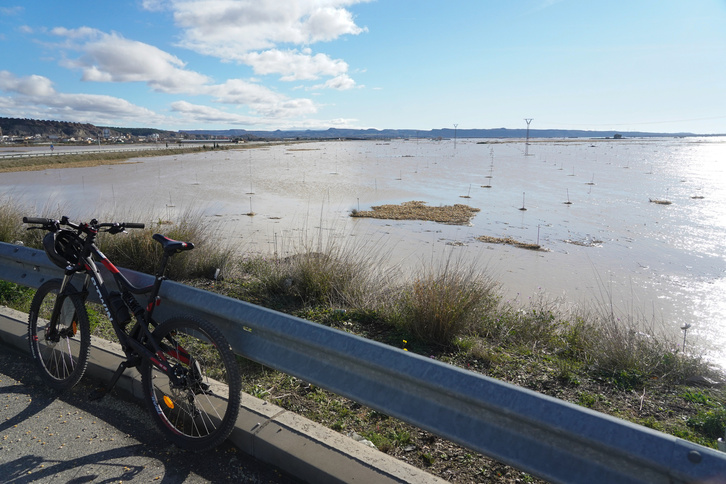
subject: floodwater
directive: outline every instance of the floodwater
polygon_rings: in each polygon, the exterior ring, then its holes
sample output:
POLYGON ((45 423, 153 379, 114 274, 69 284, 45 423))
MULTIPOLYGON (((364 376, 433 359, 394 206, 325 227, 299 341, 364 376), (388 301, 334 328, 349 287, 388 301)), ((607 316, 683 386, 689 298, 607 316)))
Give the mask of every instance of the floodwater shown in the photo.
POLYGON ((710 357, 725 366, 726 320, 726 199, 726 138, 666 138, 658 139, 592 140, 576 139, 532 140, 527 148, 523 140, 416 140, 320 142, 130 160, 126 163, 88 168, 0 174, 0 195, 12 196, 37 214, 107 217, 148 223, 173 218, 190 210, 201 211, 222 237, 237 245, 243 253, 293 253, 300 243, 332 237, 406 271, 451 257, 484 266, 501 284, 505 298, 525 301, 542 294, 563 304, 611 308, 652 321, 681 340, 684 325, 691 324, 687 342, 708 348, 710 357), (420 199, 433 206, 461 203, 482 209, 468 226, 451 226, 432 222, 376 220, 350 217, 350 210, 420 199), (476 241, 478 236, 510 237, 526 243, 539 243, 546 251, 534 251, 476 241), (671 201, 666 206, 650 200, 671 201))

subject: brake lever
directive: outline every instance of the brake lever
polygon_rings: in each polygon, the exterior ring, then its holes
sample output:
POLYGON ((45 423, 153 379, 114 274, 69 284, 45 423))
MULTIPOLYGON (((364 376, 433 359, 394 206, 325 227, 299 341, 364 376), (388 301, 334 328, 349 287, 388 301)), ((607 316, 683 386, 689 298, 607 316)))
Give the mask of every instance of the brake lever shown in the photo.
POLYGON ((122 225, 118 224, 115 224, 107 229, 105 231, 113 235, 120 233, 127 233, 125 229, 122 225))

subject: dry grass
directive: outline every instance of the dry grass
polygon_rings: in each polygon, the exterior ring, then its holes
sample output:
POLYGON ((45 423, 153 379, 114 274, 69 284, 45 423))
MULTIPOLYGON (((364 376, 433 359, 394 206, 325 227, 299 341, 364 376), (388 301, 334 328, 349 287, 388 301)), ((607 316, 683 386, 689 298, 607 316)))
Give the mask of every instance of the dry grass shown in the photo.
POLYGON ((36 248, 41 248, 42 239, 45 234, 43 231, 35 230, 28 231, 22 221, 23 216, 34 216, 52 218, 56 216, 47 215, 50 213, 48 209, 44 209, 39 213, 32 212, 9 197, 0 198, 0 242, 13 243, 19 243, 26 246, 36 248))
MULTIPOLYGON (((221 275, 229 277, 233 270, 234 250, 220 241, 215 228, 200 213, 190 209, 180 214, 174 221, 162 221, 149 215, 137 215, 122 218, 126 221, 143 222, 147 225, 144 230, 128 229, 126 234, 100 234, 98 241, 100 249, 118 266, 150 274, 155 273, 162 255, 161 245, 152 239, 153 233, 160 233, 172 239, 195 243, 195 249, 191 252, 184 252, 173 257, 169 262, 168 273, 170 278, 180 280, 199 278, 213 278, 218 269, 221 275)), ((118 220, 117 216, 104 216, 102 220, 118 220)))
POLYGON ((487 243, 501 244, 505 244, 514 246, 520 248, 531 250, 543 250, 539 244, 534 244, 521 242, 514 239, 510 237, 502 238, 495 237, 483 235, 484 236, 477 237, 477 240, 487 243))
POLYGON ((433 207, 427 206, 425 202, 421 201, 411 201, 396 205, 391 204, 371 207, 373 210, 367 211, 352 210, 351 217, 361 217, 396 220, 416 220, 431 221, 448 224, 459 225, 467 225, 480 209, 471 207, 463 204, 455 204, 452 206, 443 206, 433 207))
POLYGON ((324 237, 321 233, 307 240, 289 241, 285 242, 294 246, 294 255, 282 257, 276 255, 270 258, 259 257, 245 260, 242 267, 254 279, 254 284, 263 297, 290 299, 304 306, 326 306, 336 308, 374 309, 381 305, 381 301, 385 300, 384 293, 390 286, 394 272, 386 261, 387 254, 384 250, 373 253, 360 247, 350 238, 324 237))

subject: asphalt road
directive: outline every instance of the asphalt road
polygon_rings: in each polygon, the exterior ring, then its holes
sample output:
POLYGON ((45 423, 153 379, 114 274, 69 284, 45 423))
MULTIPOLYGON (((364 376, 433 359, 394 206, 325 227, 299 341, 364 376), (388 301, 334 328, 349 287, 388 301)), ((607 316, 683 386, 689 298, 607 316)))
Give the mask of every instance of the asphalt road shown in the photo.
POLYGON ((226 444, 214 450, 202 453, 190 453, 178 449, 166 441, 139 402, 124 399, 115 392, 98 401, 89 401, 87 397, 94 384, 86 378, 72 390, 61 395, 43 385, 30 357, 6 345, 0 345, 0 483, 100 483, 123 482, 188 483, 220 482, 289 484, 298 481, 242 453, 232 445, 226 444))

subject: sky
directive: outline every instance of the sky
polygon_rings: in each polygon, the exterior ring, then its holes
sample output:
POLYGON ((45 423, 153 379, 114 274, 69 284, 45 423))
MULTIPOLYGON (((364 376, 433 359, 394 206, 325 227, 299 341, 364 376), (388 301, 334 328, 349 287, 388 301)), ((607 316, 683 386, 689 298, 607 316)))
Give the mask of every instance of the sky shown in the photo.
POLYGON ((149 127, 169 130, 200 129, 273 130, 347 128, 373 129, 526 128, 525 118, 532 118, 531 129, 569 129, 726 134, 726 0, 404 0, 124 0, 114 1, 0 0, 0 116, 68 121, 118 127, 149 127))

